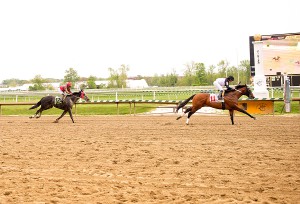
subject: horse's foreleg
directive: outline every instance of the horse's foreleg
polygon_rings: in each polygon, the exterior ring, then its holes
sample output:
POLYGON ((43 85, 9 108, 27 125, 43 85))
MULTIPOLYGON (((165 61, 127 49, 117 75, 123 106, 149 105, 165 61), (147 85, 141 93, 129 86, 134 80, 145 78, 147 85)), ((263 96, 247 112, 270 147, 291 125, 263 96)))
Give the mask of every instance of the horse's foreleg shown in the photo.
POLYGON ((234 112, 231 108, 231 110, 229 110, 231 122, 232 122, 232 125, 234 125, 234 112))
POLYGON ((60 119, 69 111, 65 110, 61 115, 61 116, 54 121, 54 123, 58 123, 59 119, 60 119))
POLYGON ((257 119, 246 111, 238 107, 236 107, 236 110, 243 113, 247 115, 255 120, 257 119))
POLYGON ((74 123, 74 121, 71 109, 68 110, 68 111, 73 123, 74 123))

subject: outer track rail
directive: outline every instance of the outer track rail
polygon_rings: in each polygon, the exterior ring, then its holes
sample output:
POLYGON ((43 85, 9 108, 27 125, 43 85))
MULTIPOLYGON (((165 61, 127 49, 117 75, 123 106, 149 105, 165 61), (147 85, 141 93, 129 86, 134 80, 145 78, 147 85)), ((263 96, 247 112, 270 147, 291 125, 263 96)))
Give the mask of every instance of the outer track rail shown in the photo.
MULTIPOLYGON (((129 104, 130 106, 130 114, 132 114, 132 104, 133 106, 133 111, 135 115, 135 110, 136 104, 146 104, 144 103, 153 104, 164 104, 175 105, 173 106, 168 106, 168 108, 173 108, 173 111, 179 103, 183 101, 181 100, 99 100, 101 101, 96 101, 84 102, 86 101, 81 102, 77 102, 75 105, 75 113, 76 111, 76 104, 84 105, 87 104, 96 104, 94 105, 101 104, 116 104, 117 108, 117 112, 119 115, 119 104, 129 104)), ((253 99, 240 99, 239 102, 256 101, 272 101, 273 103, 276 101, 284 101, 284 99, 282 98, 257 98, 253 99)), ((4 102, 6 103, 0 103, 0 115, 2 115, 2 106, 6 106, 25 105, 34 105, 37 103, 35 102, 18 102, 10 103, 4 102)), ((299 113, 300 111, 300 98, 292 98, 291 101, 299 101, 299 113)))

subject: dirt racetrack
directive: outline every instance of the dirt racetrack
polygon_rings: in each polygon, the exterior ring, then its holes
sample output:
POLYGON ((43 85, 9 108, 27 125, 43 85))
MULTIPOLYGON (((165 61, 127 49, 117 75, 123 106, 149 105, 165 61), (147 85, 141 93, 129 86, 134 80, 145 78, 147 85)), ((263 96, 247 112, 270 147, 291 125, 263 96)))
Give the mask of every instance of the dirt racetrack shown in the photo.
POLYGON ((265 203, 288 203, 295 204, 300 202, 300 116, 258 116, 257 121, 245 116, 235 116, 235 123, 232 127, 229 116, 206 116, 196 115, 191 118, 189 126, 185 125, 185 117, 177 121, 175 116, 144 116, 76 116, 74 125, 68 116, 61 119, 60 124, 52 123, 56 117, 50 116, 43 116, 39 119, 31 119, 21 116, 0 116, 0 204, 13 203, 31 203, 35 204, 50 203, 144 203, 148 204, 165 203, 265 203))

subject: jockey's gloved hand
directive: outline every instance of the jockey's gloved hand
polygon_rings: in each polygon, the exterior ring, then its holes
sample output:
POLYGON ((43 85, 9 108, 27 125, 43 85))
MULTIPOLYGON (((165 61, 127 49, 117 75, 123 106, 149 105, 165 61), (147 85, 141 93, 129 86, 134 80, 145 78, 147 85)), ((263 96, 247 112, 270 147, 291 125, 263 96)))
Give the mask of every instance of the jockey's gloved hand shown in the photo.
POLYGON ((229 87, 227 88, 228 92, 229 90, 233 90, 233 88, 229 87))

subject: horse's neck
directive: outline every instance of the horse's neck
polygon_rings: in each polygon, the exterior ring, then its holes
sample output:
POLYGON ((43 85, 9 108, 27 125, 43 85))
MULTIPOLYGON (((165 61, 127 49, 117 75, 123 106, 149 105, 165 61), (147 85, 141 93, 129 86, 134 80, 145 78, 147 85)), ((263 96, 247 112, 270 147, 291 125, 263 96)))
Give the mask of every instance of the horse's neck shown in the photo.
POLYGON ((238 89, 233 91, 232 91, 228 93, 228 96, 235 97, 237 99, 238 99, 244 94, 239 90, 238 89))
POLYGON ((238 98, 238 99, 242 96, 244 95, 243 91, 242 91, 238 89, 236 90, 237 94, 236 94, 238 98))
POLYGON ((71 97, 70 95, 70 100, 74 103, 76 103, 79 99, 80 98, 74 95, 72 95, 71 97))

